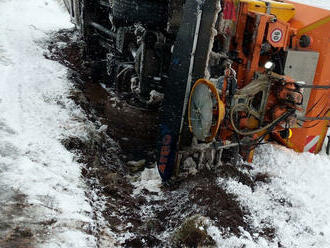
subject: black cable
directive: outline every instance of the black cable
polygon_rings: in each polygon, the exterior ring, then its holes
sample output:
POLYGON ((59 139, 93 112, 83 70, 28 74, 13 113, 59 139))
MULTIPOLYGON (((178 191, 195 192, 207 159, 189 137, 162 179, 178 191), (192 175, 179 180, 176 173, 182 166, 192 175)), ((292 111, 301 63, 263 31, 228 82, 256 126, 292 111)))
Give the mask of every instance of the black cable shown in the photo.
MULTIPOLYGON (((308 128, 306 129, 313 128, 318 125, 323 121, 321 120, 319 120, 319 121, 311 126, 303 127, 304 128, 308 128)), ((330 110, 330 108, 329 108, 322 117, 326 117, 327 114, 330 110)), ((319 113, 319 115, 315 117, 318 118, 319 118, 321 114, 325 108, 319 113)), ((304 123, 308 122, 312 122, 316 120, 307 120, 305 121, 304 122, 304 123)))
POLYGON ((306 110, 306 114, 310 113, 316 106, 317 105, 318 105, 324 96, 328 96, 325 94, 323 94, 317 102, 307 111, 306 110))

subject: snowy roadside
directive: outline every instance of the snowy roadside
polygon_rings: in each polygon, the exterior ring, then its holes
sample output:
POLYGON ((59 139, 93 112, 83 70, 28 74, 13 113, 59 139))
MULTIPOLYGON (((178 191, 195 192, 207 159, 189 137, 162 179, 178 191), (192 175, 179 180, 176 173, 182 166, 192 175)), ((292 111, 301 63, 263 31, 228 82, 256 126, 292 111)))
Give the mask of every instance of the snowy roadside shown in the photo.
POLYGON ((0 247, 72 247, 95 247, 97 242, 95 236, 91 235, 95 225, 92 215, 92 209, 86 197, 86 187, 81 177, 81 165, 74 161, 74 155, 66 150, 60 140, 69 136, 83 136, 86 125, 84 116, 72 100, 68 99, 71 85, 66 78, 67 69, 56 62, 45 59, 43 55, 42 40, 48 39, 48 33, 64 28, 72 27, 68 16, 61 8, 55 0, 12 0, 10 1, 0 1, 0 134, 0 247))
MULTIPOLYGON (((0 192, 0 247, 78 247, 114 247, 112 237, 101 244, 95 232, 101 233, 99 227, 102 223, 102 203, 95 189, 88 189, 81 177, 81 165, 75 162, 75 156, 63 147, 61 140, 71 137, 78 137, 83 140, 87 139, 89 123, 79 108, 68 98, 72 85, 66 78, 67 69, 56 62, 45 59, 43 55, 47 53, 43 47, 43 40, 49 39, 49 33, 64 28, 72 27, 66 13, 62 11, 55 0, 0 0, 0 192), (90 198, 97 201, 99 212, 95 213, 95 206, 90 206, 90 198)), ((247 220, 254 230, 270 228, 271 240, 248 233, 242 228, 242 237, 225 237, 217 227, 211 226, 208 231, 215 240, 218 247, 228 248, 239 247, 330 247, 330 199, 329 195, 330 159, 324 155, 298 154, 282 147, 268 145, 258 150, 251 174, 269 174, 270 182, 258 185, 252 189, 234 179, 218 178, 218 184, 229 192, 237 196, 243 208, 248 208, 251 213, 247 220)), ((111 191, 107 199, 113 206, 107 210, 111 216, 116 218, 114 208, 123 214, 118 217, 134 216, 138 210, 142 222, 129 222, 127 218, 120 219, 119 225, 123 234, 117 235, 116 239, 123 242, 131 236, 134 242, 133 230, 138 230, 149 236, 157 227, 152 217, 160 218, 162 222, 173 221, 165 218, 175 206, 161 211, 166 203, 164 199, 175 200, 174 205, 180 203, 180 191, 163 192, 158 174, 155 169, 146 169, 134 182, 135 189, 125 206, 120 200, 124 194, 117 198, 111 191), (144 231, 144 225, 148 231, 151 225, 153 230, 148 233, 144 231), (147 200, 140 205, 141 195, 147 200)), ((170 237, 166 230, 161 236, 166 242, 170 237)), ((183 184, 182 198, 187 197, 188 191, 183 184)), ((174 218, 174 226, 180 225, 179 218, 174 218)), ((184 211, 179 216, 188 215, 190 208, 184 211)), ((195 204, 196 211, 201 211, 201 207, 195 204)), ((181 204, 189 208, 192 203, 181 204)), ((200 191, 196 191, 196 196, 200 197, 200 191)), ((328 0, 318 0, 320 4, 328 0)), ((206 184, 202 184, 200 189, 204 189, 206 184)))
POLYGON ((255 174, 260 173, 269 175, 269 182, 266 184, 259 184, 252 189, 244 185, 233 179, 227 180, 219 177, 218 184, 228 192, 237 196, 242 207, 249 209, 251 213, 247 220, 255 231, 261 228, 269 228, 272 239, 268 240, 258 236, 258 234, 252 235, 242 229, 242 236, 239 238, 234 236, 227 238, 223 238, 221 232, 212 226, 208 232, 212 234, 220 247, 251 247, 292 247, 303 248, 312 247, 325 248, 330 247, 330 199, 329 195, 330 159, 328 155, 315 155, 307 153, 300 154, 278 145, 266 145, 258 148, 253 165, 254 169, 250 173, 255 174))

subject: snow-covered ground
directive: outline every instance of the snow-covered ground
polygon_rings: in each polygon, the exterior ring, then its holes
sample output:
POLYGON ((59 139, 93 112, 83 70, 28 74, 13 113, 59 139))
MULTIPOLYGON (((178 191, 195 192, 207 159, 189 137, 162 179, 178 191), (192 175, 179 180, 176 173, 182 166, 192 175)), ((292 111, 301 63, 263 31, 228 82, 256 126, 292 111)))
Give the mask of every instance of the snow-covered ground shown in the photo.
MULTIPOLYGON (((74 161, 74 155, 66 150, 60 142, 64 137, 84 135, 85 126, 83 113, 79 109, 68 97, 71 86, 66 77, 67 69, 57 63, 44 58, 43 40, 48 38, 50 32, 71 27, 69 17, 59 6, 56 0, 0 0, 0 247, 6 247, 4 242, 14 237, 22 236, 22 242, 28 242, 25 247, 75 247, 80 248, 97 246, 97 240, 92 234, 96 224, 93 218, 92 209, 86 196, 87 187, 81 177, 81 165, 74 161)), ((255 228, 268 224, 275 227, 275 239, 271 241, 256 237, 251 237, 248 233, 242 237, 222 237, 220 230, 210 226, 208 231, 215 239, 219 247, 257 247, 261 248, 268 247, 309 247, 326 248, 330 247, 330 158, 326 155, 298 154, 283 147, 268 145, 257 150, 253 173, 268 173, 272 181, 268 184, 261 184, 253 191, 235 180, 224 180, 219 178, 218 183, 229 192, 238 196, 242 205, 251 211, 250 224, 255 228)), ((153 192, 160 192, 160 182, 157 172, 146 170, 136 184, 136 194, 144 187, 153 192)), ((330 9, 329 0, 294 0, 330 9)), ((105 246, 114 247, 110 241, 105 246)))
POLYGON ((50 32, 72 27, 67 13, 53 0, 0 0, 0 7, 0 247, 5 247, 5 241, 17 236, 28 236, 29 240, 25 247, 32 247, 33 243, 40 247, 95 247, 95 238, 87 232, 93 228, 94 223, 91 217, 91 207, 86 199, 84 183, 81 178, 81 170, 80 165, 73 161, 74 156, 64 148, 60 141, 64 137, 82 134, 83 123, 78 121, 84 116, 71 100, 67 98, 70 88, 70 84, 66 78, 67 69, 56 62, 45 59, 43 55, 42 41, 49 37, 50 32))
MULTIPOLYGON (((285 247, 296 247, 303 248, 312 247, 325 248, 330 247, 330 195, 329 191, 330 183, 329 179, 330 175, 330 160, 328 155, 313 155, 308 153, 298 154, 293 151, 278 145, 267 145, 258 149, 253 166, 255 168, 252 173, 265 173, 269 175, 271 180, 270 183, 258 185, 253 191, 248 187, 234 180, 224 180, 219 178, 218 183, 230 193, 238 196, 242 206, 248 208, 251 213, 248 221, 255 230, 267 226, 275 227, 275 238, 270 242, 257 236, 252 237, 248 233, 241 238, 231 237, 227 239, 223 239, 220 232, 215 232, 217 241, 220 247, 240 247, 244 244, 248 247, 278 247, 278 243, 285 247)), ((209 231, 214 234, 214 227, 209 231)))

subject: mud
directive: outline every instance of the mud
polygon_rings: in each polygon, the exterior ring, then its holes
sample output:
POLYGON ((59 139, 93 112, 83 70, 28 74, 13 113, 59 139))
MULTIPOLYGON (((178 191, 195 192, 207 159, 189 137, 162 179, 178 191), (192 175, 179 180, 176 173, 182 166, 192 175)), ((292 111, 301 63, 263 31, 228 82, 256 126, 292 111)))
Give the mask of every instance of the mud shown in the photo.
MULTIPOLYGON (((119 244, 125 247, 175 247, 173 236, 187 218, 197 215, 210 219, 225 235, 241 235, 241 228, 252 234, 258 231, 251 229, 246 217, 250 214, 247 209, 242 208, 235 196, 228 193, 218 185, 216 179, 220 176, 236 180, 252 188, 258 183, 267 183, 268 175, 262 175, 252 178, 248 172, 248 166, 241 165, 244 170, 228 165, 222 167, 218 172, 210 171, 201 172, 196 176, 188 178, 177 184, 170 187, 163 187, 161 194, 143 190, 140 194, 133 196, 134 187, 128 176, 130 172, 127 161, 132 160, 147 159, 147 165, 155 161, 155 138, 157 134, 157 119, 152 118, 157 113, 129 107, 127 103, 118 98, 108 89, 93 81, 89 74, 90 70, 83 57, 83 43, 77 39, 77 34, 72 30, 63 30, 54 34, 48 44, 49 52, 46 56, 50 59, 58 61, 69 68, 69 78, 73 83, 72 98, 85 112, 89 120, 94 123, 96 131, 92 131, 88 139, 84 140, 74 137, 63 140, 63 145, 69 150, 77 154, 78 161, 85 165, 82 171, 82 176, 91 189, 100 197, 107 197, 106 205, 102 215, 108 222, 111 231, 115 233, 119 241, 122 238, 123 242, 119 244), (133 116, 129 119, 121 118, 119 114, 127 108, 133 116), (143 121, 145 132, 141 129, 131 130, 132 125, 137 126, 143 121), (130 238, 123 239, 127 233, 131 234, 130 238), (66 46, 61 46, 57 44, 65 42, 66 46), (134 111, 139 113, 137 118, 134 111), (106 124, 107 128, 102 129, 106 124)), ((272 239, 275 232, 270 228, 259 231, 259 235, 272 239)), ((190 239, 185 247, 198 247, 190 239)))
POLYGON ((26 201, 26 196, 18 192, 13 191, 13 192, 7 191, 9 192, 1 192, 5 195, 12 195, 9 199, 11 200, 7 203, 2 202, 0 209, 2 213, 6 213, 0 222, 0 247, 8 248, 11 247, 27 247, 32 246, 34 240, 33 235, 31 230, 20 223, 16 223, 10 218, 15 214, 21 217, 25 215, 26 208, 28 208, 26 201))
POLYGON ((0 211, 2 214, 0 221, 0 248, 27 248, 34 247, 40 244, 40 240, 47 240, 48 236, 53 224, 57 221, 53 219, 48 219, 44 215, 40 218, 37 214, 39 208, 33 204, 28 203, 27 196, 19 191, 11 188, 2 188, 0 190, 0 211))
POLYGON ((142 159, 155 160, 155 148, 158 132, 158 110, 152 109, 146 109, 126 103, 125 96, 116 95, 107 83, 110 80, 104 75, 100 75, 96 81, 92 79, 93 70, 91 68, 91 63, 85 62, 84 49, 84 43, 79 40, 77 34, 72 30, 61 30, 56 35, 56 40, 49 41, 48 49, 51 53, 45 54, 46 58, 58 61, 70 69, 69 78, 81 92, 77 93, 73 93, 72 98, 88 114, 91 121, 99 121, 103 124, 109 125, 107 131, 108 135, 116 140, 125 153, 122 159, 128 161, 139 158, 142 159), (68 44, 65 46, 61 45, 64 43, 68 44), (95 119, 93 115, 98 116, 95 119))

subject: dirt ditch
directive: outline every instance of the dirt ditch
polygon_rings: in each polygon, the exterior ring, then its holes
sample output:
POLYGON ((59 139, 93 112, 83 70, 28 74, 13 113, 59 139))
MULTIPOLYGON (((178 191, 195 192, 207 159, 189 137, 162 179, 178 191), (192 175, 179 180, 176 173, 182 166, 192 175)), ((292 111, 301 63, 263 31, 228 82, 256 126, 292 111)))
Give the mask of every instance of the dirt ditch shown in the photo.
MULTIPOLYGON (((49 52, 45 56, 50 59, 58 61, 69 68, 69 79, 73 82, 72 99, 82 108, 89 120, 95 124, 97 132, 90 135, 91 139, 83 140, 73 137, 62 141, 65 147, 79 156, 79 162, 86 165, 82 171, 82 175, 91 189, 96 189, 96 193, 107 198, 103 215, 107 221, 111 231, 117 235, 119 245, 126 247, 194 247, 205 244, 205 239, 209 242, 213 238, 199 232, 198 239, 182 239, 181 230, 190 223, 187 219, 202 216, 216 226, 226 235, 233 235, 240 236, 242 228, 251 234, 255 232, 246 221, 249 211, 241 207, 236 197, 218 186, 217 177, 232 178, 254 189, 256 183, 267 183, 268 175, 262 175, 252 178, 247 171, 228 165, 223 167, 217 172, 202 171, 196 176, 187 179, 178 184, 171 187, 163 187, 160 193, 143 190, 138 194, 133 195, 134 187, 127 175, 140 175, 132 172, 127 164, 129 160, 138 160, 143 158, 147 160, 146 164, 151 165, 155 160, 155 138, 157 134, 157 119, 152 117, 158 113, 150 112, 146 113, 139 109, 127 108, 132 111, 131 119, 120 118, 120 114, 127 109, 126 103, 119 100, 111 91, 104 88, 90 77, 90 71, 88 65, 83 62, 83 44, 78 38, 74 30, 61 30, 53 35, 47 44, 49 52), (144 132, 140 129, 132 129, 132 125, 137 126, 143 121, 145 129, 150 132, 144 132), (134 111, 140 113, 137 119, 134 111), (128 133, 124 130, 132 130, 128 133), (127 233, 131 234, 124 238, 127 233)), ((274 230, 270 229, 260 231, 260 235, 270 239, 274 236, 274 230)), ((185 237, 189 236, 185 228, 185 237)))

